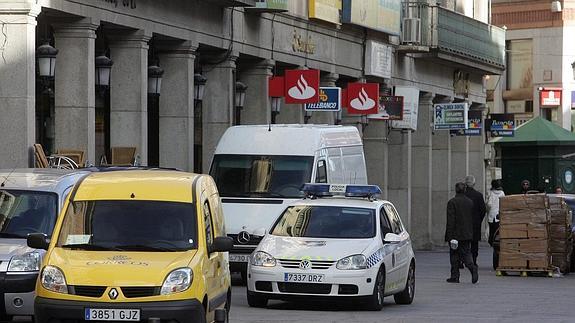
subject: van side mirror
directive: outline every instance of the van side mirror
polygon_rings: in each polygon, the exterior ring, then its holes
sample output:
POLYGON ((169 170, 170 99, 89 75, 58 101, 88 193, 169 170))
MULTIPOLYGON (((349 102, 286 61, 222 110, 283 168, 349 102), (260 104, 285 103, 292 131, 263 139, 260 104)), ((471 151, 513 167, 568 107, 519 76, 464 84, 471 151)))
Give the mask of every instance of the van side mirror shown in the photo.
POLYGON ((35 249, 40 249, 47 250, 49 245, 49 240, 46 234, 40 233, 32 233, 27 235, 27 243, 28 247, 35 249))
POLYGON ((384 238, 384 242, 389 243, 398 243, 401 241, 401 237, 398 235, 394 233, 387 233, 384 238))
POLYGON ((233 246, 233 239, 229 237, 215 237, 213 243, 208 247, 208 251, 209 253, 216 252, 227 252, 232 250, 233 246))

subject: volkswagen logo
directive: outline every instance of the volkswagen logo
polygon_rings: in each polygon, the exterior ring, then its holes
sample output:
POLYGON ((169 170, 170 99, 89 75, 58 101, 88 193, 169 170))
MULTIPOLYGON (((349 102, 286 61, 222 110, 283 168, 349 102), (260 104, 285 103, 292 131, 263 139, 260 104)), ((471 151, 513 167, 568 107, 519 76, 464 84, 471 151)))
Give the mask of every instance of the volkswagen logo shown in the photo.
POLYGON ((303 270, 306 270, 311 268, 311 262, 309 260, 305 259, 306 260, 302 260, 299 265, 299 268, 303 270))
POLYGON ((251 237, 249 233, 246 231, 240 231, 237 237, 237 241, 241 244, 246 244, 250 241, 251 237))
POLYGON ((118 292, 115 288, 112 288, 109 292, 108 294, 110 298, 110 299, 114 300, 118 297, 119 293, 118 292))

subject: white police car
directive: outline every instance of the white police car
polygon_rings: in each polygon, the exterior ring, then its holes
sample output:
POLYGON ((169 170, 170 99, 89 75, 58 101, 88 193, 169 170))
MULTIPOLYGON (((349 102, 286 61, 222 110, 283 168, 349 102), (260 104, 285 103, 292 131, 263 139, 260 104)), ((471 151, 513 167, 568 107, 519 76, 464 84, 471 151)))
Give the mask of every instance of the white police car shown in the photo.
POLYGON ((382 192, 376 185, 349 185, 305 184, 302 188, 307 198, 290 204, 278 219, 251 255, 248 266, 247 300, 251 307, 265 307, 269 299, 298 299, 341 297, 365 300, 368 307, 373 310, 381 310, 384 296, 394 295, 396 304, 409 304, 413 301, 415 290, 415 260, 409 235, 403 226, 398 213, 392 203, 374 198, 382 192))

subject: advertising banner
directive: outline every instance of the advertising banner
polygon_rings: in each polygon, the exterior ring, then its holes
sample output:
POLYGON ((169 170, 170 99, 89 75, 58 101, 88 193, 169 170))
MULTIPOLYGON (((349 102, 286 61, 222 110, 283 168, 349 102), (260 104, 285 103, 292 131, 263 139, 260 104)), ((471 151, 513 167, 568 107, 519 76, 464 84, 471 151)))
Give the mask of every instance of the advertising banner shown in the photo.
POLYGON ((544 88, 539 92, 540 94, 540 106, 543 107, 556 107, 561 106, 562 89, 548 89, 544 88))
POLYGON ((434 104, 434 130, 446 130, 467 129, 468 125, 468 103, 448 103, 446 104, 434 104))
POLYGON ((378 113, 368 115, 368 119, 381 120, 403 120, 403 96, 380 96, 379 99, 378 113))
POLYGON ((341 88, 337 87, 320 87, 319 92, 319 102, 306 104, 304 106, 305 111, 339 111, 341 108, 341 88))
POLYGON ((349 83, 347 89, 348 102, 347 106, 349 114, 360 114, 364 115, 371 114, 378 114, 379 83, 349 83))
POLYGON ((409 86, 395 86, 395 90, 394 92, 395 96, 403 97, 403 120, 394 120, 391 124, 392 128, 400 129, 404 129, 417 130, 418 113, 419 99, 419 89, 415 87, 409 86))
POLYGON ((285 104, 294 104, 315 103, 319 101, 319 86, 320 74, 319 70, 286 70, 285 75, 285 104))
MULTIPOLYGON (((514 114, 490 114, 489 126, 488 129, 492 137, 513 137, 514 135, 515 125, 514 114)), ((486 125, 488 122, 486 119, 486 125)))
POLYGON ((284 95, 284 77, 278 76, 273 76, 268 79, 268 96, 271 97, 283 97, 284 95))
POLYGON ((395 0, 363 0, 359 1, 347 0, 343 0, 342 13, 342 22, 354 24, 395 35, 399 35, 400 30, 401 1, 395 0))
POLYGON ((481 131, 483 127, 482 115, 482 111, 476 110, 468 110, 468 125, 467 129, 453 130, 450 132, 458 136, 481 136, 481 131))
POLYGON ((340 15, 342 4, 341 0, 309 0, 309 18, 321 20, 336 24, 341 24, 340 15))
POLYGON ((288 8, 288 0, 259 0, 255 2, 255 7, 259 9, 268 9, 283 10, 287 10, 288 8))

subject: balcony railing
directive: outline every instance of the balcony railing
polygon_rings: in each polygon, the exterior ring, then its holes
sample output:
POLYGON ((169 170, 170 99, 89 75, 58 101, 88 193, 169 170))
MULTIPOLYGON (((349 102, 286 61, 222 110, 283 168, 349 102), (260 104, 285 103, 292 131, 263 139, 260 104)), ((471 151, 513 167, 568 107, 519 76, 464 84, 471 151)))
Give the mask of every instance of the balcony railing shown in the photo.
POLYGON ((402 50, 411 51, 432 51, 451 55, 485 65, 497 70, 503 70, 505 65, 505 30, 482 22, 442 7, 418 2, 403 2, 402 23, 402 50))

